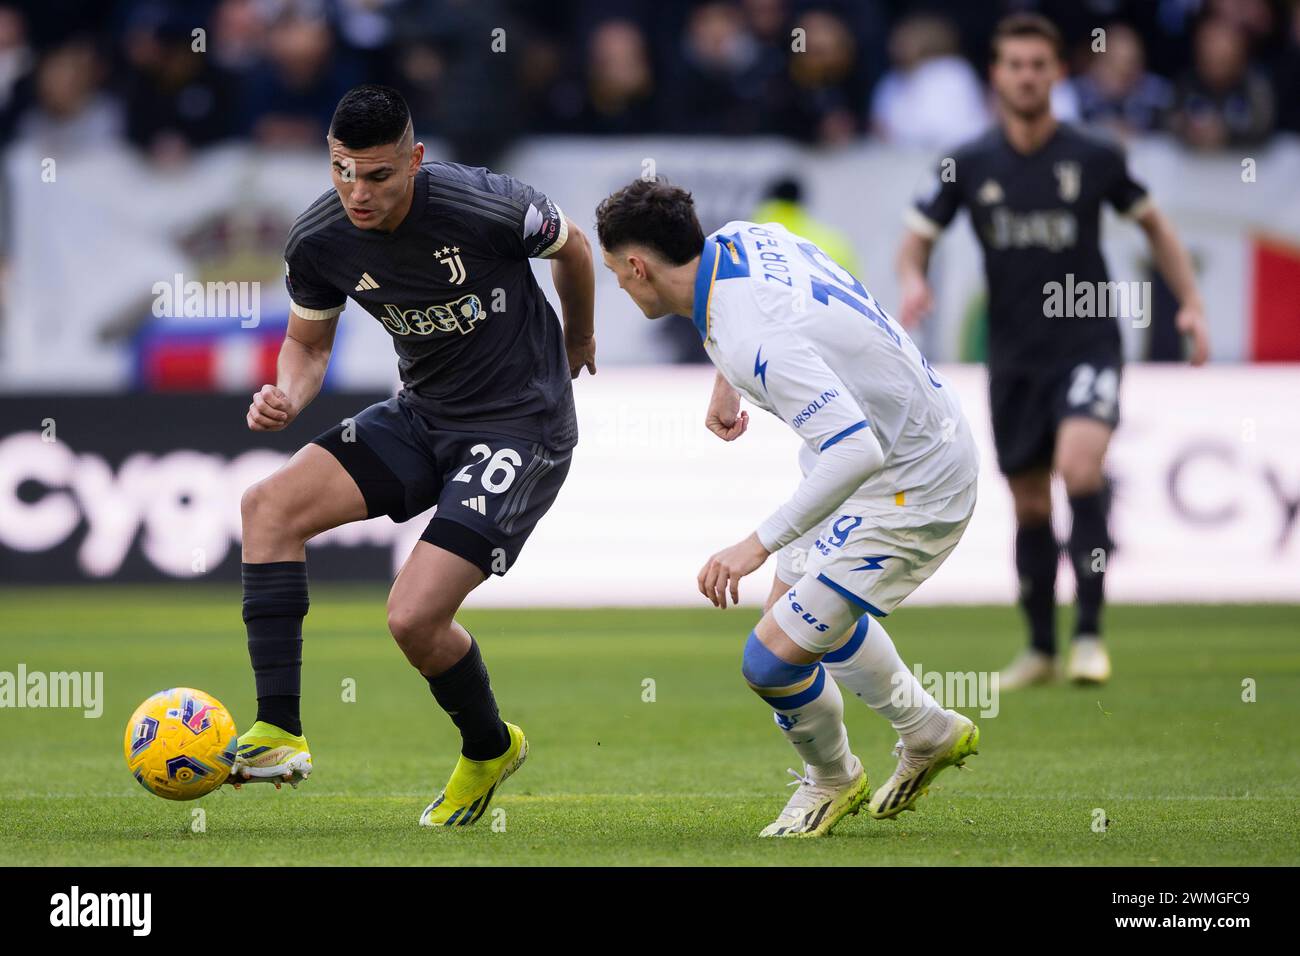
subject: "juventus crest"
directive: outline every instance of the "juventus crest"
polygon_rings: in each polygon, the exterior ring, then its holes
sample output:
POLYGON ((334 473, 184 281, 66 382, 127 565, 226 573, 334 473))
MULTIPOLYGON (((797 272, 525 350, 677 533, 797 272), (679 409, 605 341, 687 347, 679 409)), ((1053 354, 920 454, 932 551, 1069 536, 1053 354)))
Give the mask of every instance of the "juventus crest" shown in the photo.
POLYGON ((1054 170, 1058 183, 1058 191, 1060 198, 1063 202, 1074 202, 1079 196, 1081 185, 1081 165, 1075 161, 1063 161, 1054 164, 1054 170))
POLYGON ((462 262, 458 247, 444 247, 434 252, 435 256, 439 256, 438 263, 449 267, 450 271, 449 281, 455 285, 460 285, 465 281, 467 274, 462 262))

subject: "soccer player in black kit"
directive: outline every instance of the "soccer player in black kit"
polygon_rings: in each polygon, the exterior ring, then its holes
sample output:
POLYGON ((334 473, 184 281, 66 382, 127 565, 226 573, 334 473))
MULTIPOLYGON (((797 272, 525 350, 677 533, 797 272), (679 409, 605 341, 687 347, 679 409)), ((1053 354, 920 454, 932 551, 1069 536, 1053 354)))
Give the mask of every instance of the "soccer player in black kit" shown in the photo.
POLYGON ((423 163, 424 146, 414 141, 408 106, 394 89, 366 85, 348 92, 337 106, 327 140, 334 184, 294 222, 284 253, 292 308, 274 385, 264 385, 250 404, 246 422, 252 431, 282 430, 318 394, 326 369, 338 319, 348 296, 383 324, 394 340, 403 387, 397 397, 367 408, 306 445, 281 469, 243 495, 243 612, 258 698, 257 722, 240 737, 232 781, 300 782, 312 769, 299 715, 302 623, 309 607, 304 542, 329 528, 383 514, 401 522, 437 504, 438 509, 393 583, 387 606, 388 629, 462 734, 462 753, 446 787, 419 818, 425 826, 465 826, 483 817, 497 787, 528 755, 523 731, 501 720, 478 645, 454 617, 465 597, 491 574, 504 574, 560 490, 577 436, 571 381, 585 367, 594 374, 594 265, 588 240, 547 196, 505 175, 444 162, 423 163), (534 278, 528 258, 549 257, 564 316, 563 328, 534 278))
POLYGON ((1100 635, 1104 567, 1109 548, 1104 457, 1119 415, 1118 390, 1122 359, 1119 329, 1113 311, 1091 317, 1062 317, 1049 308, 1049 290, 1092 288, 1105 296, 1108 278, 1098 239, 1102 202, 1136 221, 1148 236, 1154 260, 1181 305, 1176 324, 1188 340, 1191 364, 1200 365, 1209 357, 1205 319, 1190 260, 1170 224, 1128 172, 1124 154, 1117 146, 1054 119, 1050 107, 1051 87, 1062 76, 1062 41, 1053 23, 1035 14, 1016 14, 1001 21, 994 34, 990 75, 1001 123, 942 162, 934 183, 907 213, 908 230, 898 254, 903 324, 912 326, 929 310, 931 298, 925 275, 933 243, 962 206, 966 208, 983 251, 989 298, 988 361, 991 411, 997 456, 1012 492, 1016 519, 1015 556, 1031 647, 1000 674, 1004 690, 1050 680, 1056 676, 1055 589, 1059 550, 1051 525, 1051 474, 1058 471, 1064 481, 1073 517, 1068 549, 1077 580, 1076 617, 1068 675, 1075 682, 1103 683, 1110 675, 1110 660, 1100 635))

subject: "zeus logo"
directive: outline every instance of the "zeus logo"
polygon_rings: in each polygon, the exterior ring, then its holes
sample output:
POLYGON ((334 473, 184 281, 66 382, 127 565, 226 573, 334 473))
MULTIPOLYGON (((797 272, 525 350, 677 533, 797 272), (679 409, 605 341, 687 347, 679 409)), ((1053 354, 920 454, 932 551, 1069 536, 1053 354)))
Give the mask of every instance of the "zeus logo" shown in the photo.
POLYGON ((884 570, 883 562, 897 556, 874 556, 861 558, 865 563, 861 566, 850 570, 854 571, 869 571, 884 570))
POLYGON ((436 332, 457 332, 468 335, 478 322, 487 317, 487 313, 477 295, 471 294, 444 305, 434 305, 424 309, 400 309, 396 304, 384 304, 385 314, 379 318, 392 333, 399 335, 429 335, 436 332))
POLYGON ((761 360, 761 346, 756 355, 754 370, 754 375, 760 378, 765 390, 767 389, 766 380, 767 362, 761 360))
POLYGON ((792 611, 800 616, 803 621, 812 626, 815 631, 819 632, 826 632, 829 628, 829 624, 821 622, 813 615, 805 610, 796 600, 795 590, 791 589, 786 595, 792 611))

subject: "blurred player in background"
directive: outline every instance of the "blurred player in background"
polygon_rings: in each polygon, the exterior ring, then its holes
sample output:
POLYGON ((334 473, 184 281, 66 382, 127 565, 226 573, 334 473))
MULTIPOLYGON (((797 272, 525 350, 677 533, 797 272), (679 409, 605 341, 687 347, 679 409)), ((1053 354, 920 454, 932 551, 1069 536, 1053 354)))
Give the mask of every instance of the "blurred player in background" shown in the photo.
POLYGON ((934 242, 962 206, 967 209, 984 253, 989 299, 988 359, 992 421, 998 460, 1013 495, 1016 521, 1015 556, 1031 646, 1000 674, 1003 690, 1050 680, 1056 676, 1055 589, 1059 549, 1051 524, 1051 474, 1063 477, 1073 517, 1068 549, 1077 580, 1077 609, 1068 676, 1078 682, 1104 683, 1112 670, 1101 636, 1104 568, 1111 545, 1107 527, 1108 487, 1104 472, 1105 453, 1119 416, 1118 393, 1122 360, 1120 332, 1113 310, 1094 316, 1049 316, 1048 288, 1093 289, 1099 302, 1110 287, 1100 247, 1100 214, 1103 201, 1139 223, 1148 236, 1154 260, 1181 305, 1176 326, 1189 339, 1191 364, 1200 365, 1209 357, 1206 325, 1190 259, 1169 222, 1130 174, 1120 148, 1054 118, 1050 108, 1051 89, 1062 74, 1062 40, 1054 24, 1036 14, 1016 14, 1002 21, 993 38, 991 80, 1000 108, 1000 124, 942 161, 932 185, 908 212, 908 230, 898 256, 903 325, 911 328, 932 306, 926 271, 934 242))
POLYGON ((462 734, 461 756, 444 791, 419 818, 426 827, 471 825, 484 814, 496 788, 528 755, 521 728, 502 722, 477 642, 453 617, 468 594, 491 574, 505 574, 565 480, 577 434, 571 382, 584 366, 594 373, 593 268, 589 244, 547 196, 507 176, 445 162, 423 163, 424 144, 414 142, 409 110, 396 90, 368 85, 348 92, 336 108, 328 140, 334 186, 301 215, 289 233, 285 255, 291 311, 276 381, 255 394, 246 418, 252 431, 282 430, 317 395, 326 372, 338 318, 349 296, 384 325, 394 341, 404 388, 396 398, 371 406, 308 444, 278 471, 243 495, 243 611, 258 697, 257 722, 241 737, 232 779, 300 782, 312 766, 299 715, 302 625, 308 606, 305 542, 329 528, 383 514, 401 522, 436 505, 437 510, 392 586, 386 615, 390 632, 462 734), (565 320, 563 329, 529 268, 529 257, 550 258, 565 320))
POLYGON ((718 372, 706 419, 709 429, 728 442, 745 433, 749 416, 740 410, 741 395, 785 421, 804 442, 800 459, 805 476, 794 495, 743 541, 712 556, 698 576, 699 590, 718 608, 738 601, 739 581, 779 551, 778 571, 762 618, 745 643, 742 671, 751 688, 774 710, 775 720, 805 765, 792 798, 761 836, 821 836, 867 801, 868 783, 861 761, 849 750, 840 683, 889 721, 900 736, 898 768, 867 804, 871 816, 886 819, 911 808, 939 772, 976 752, 980 731, 969 719, 940 705, 906 668, 880 621, 936 570, 959 541, 975 506, 978 454, 957 400, 907 336, 858 281, 815 244, 775 223, 732 222, 705 238, 688 192, 666 183, 638 180, 600 203, 596 222, 605 264, 645 316, 690 315, 718 372))
POLYGON ((752 221, 760 223, 777 222, 791 232, 807 239, 826 252, 831 259, 854 275, 861 275, 852 241, 845 233, 815 218, 808 208, 803 184, 798 177, 791 175, 776 180, 768 189, 764 199, 753 212, 752 221))

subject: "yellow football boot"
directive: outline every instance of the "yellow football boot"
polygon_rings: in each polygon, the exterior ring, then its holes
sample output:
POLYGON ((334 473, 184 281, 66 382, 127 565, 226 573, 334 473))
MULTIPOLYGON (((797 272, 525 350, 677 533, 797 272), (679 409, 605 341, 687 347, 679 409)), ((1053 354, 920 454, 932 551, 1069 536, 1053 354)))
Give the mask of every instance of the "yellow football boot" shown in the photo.
POLYGON ((868 779, 860 761, 854 756, 854 769, 848 782, 836 785, 819 783, 813 780, 805 767, 805 775, 791 770, 796 779, 797 788, 778 818, 760 832, 759 837, 816 837, 829 835, 838 822, 848 815, 856 815, 869 794, 868 779))
POLYGON ((967 757, 978 753, 980 730, 971 720, 954 711, 947 711, 952 719, 951 729, 943 741, 932 750, 923 753, 907 750, 900 741, 893 752, 900 758, 896 769, 887 782, 874 794, 867 807, 869 815, 876 819, 892 818, 904 811, 914 809, 915 802, 927 791, 930 784, 941 771, 951 766, 963 767, 967 757))
POLYGON ((259 721, 239 737, 233 766, 227 781, 238 789, 243 783, 266 782, 274 783, 278 790, 284 781, 295 788, 312 773, 312 759, 305 737, 291 734, 270 723, 259 721))
POLYGON ((498 786, 522 765, 528 755, 528 745, 521 727, 506 722, 511 744, 504 754, 492 760, 480 761, 471 760, 461 755, 444 791, 423 811, 419 821, 421 826, 437 827, 467 826, 474 823, 485 813, 498 786))

